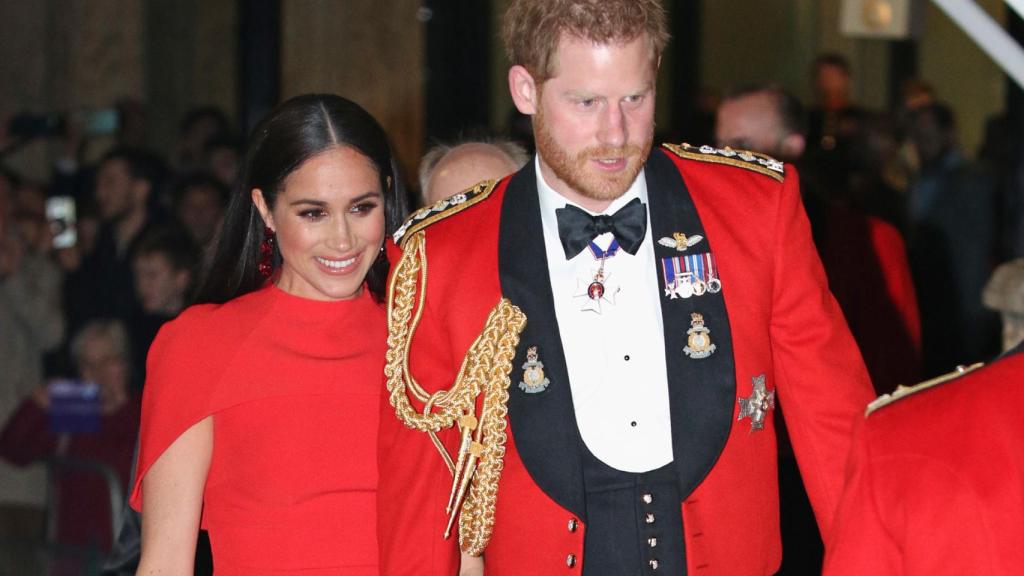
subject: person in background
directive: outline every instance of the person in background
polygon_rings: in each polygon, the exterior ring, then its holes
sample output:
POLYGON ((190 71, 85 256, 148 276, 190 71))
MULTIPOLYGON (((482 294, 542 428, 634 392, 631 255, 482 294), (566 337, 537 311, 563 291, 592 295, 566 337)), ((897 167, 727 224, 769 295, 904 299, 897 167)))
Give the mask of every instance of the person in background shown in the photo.
POLYGON ((229 189, 234 187, 238 176, 240 161, 240 147, 237 140, 225 134, 211 139, 205 145, 203 154, 205 171, 224 186, 229 189))
MULTIPOLYGON (((0 458, 20 467, 51 458, 66 458, 104 466, 114 474, 122 489, 127 486, 135 439, 139 424, 139 399, 130 389, 130 350, 126 331, 122 323, 112 320, 95 320, 83 327, 71 340, 71 350, 81 383, 94 383, 98 388, 97 404, 91 407, 95 421, 79 430, 64 428, 55 422, 55 383, 37 386, 21 403, 0 432, 0 458)), ((111 548, 113 520, 110 516, 110 494, 102 476, 94 472, 56 469, 55 497, 59 503, 55 539, 59 545, 86 552, 85 557, 101 557, 111 548)), ((59 564, 58 573, 78 574, 79 563, 71 561, 59 564)))
POLYGON ((139 454, 130 505, 142 512, 141 576, 192 574, 198 529, 208 529, 217 576, 294 572, 342 573, 353 576, 375 576, 379 573, 376 531, 377 429, 386 338, 385 314, 381 304, 389 264, 382 251, 385 235, 396 230, 405 214, 405 196, 385 133, 365 110, 341 96, 313 94, 293 98, 277 106, 254 128, 213 259, 193 305, 161 330, 149 353, 139 454))
POLYGON ((952 110, 943 103, 920 106, 910 115, 909 138, 920 164, 920 169, 911 184, 907 194, 908 234, 908 250, 921 312, 924 377, 947 373, 953 366, 987 360, 998 352, 998 317, 981 305, 983 288, 995 264, 997 238, 994 182, 989 174, 979 170, 960 151, 957 144, 956 125, 952 110))
POLYGON ((178 139, 172 159, 172 165, 177 174, 187 174, 204 170, 204 152, 209 142, 223 137, 231 133, 231 124, 225 112, 216 106, 200 106, 188 110, 182 119, 179 126, 178 139))
POLYGON ((1018 258, 1004 263, 997 267, 987 282, 983 292, 982 300, 985 307, 1000 314, 1002 330, 1002 352, 1008 351, 1024 341, 1024 259, 1018 258))
MULTIPOLYGON (((65 325, 61 303, 61 275, 56 266, 25 237, 25 217, 17 215, 21 211, 15 194, 21 182, 14 173, 0 169, 0 427, 5 425, 17 408, 44 379, 44 354, 58 346, 64 337, 65 325)), ((43 533, 45 497, 45 471, 42 466, 16 467, 0 458, 0 538, 12 542, 31 541, 43 533)), ((0 565, 8 566, 16 573, 32 573, 32 568, 28 565, 32 560, 22 547, 4 548, 0 552, 0 565)), ((39 220, 33 217, 30 221, 33 237, 38 234, 39 220)))
POLYGON ((139 241, 133 259, 136 296, 140 306, 133 313, 129 327, 134 353, 133 358, 133 384, 141 391, 145 373, 145 363, 151 343, 162 325, 177 316, 190 298, 199 259, 193 244, 185 232, 172 226, 151 229, 139 241))
POLYGON ((216 235, 219 231, 223 220, 230 189, 214 178, 201 174, 185 178, 177 187, 174 197, 174 212, 178 220, 188 233, 191 241, 202 253, 206 253, 211 246, 216 235))
POLYGON ((511 140, 488 139, 484 140, 468 140, 451 145, 439 144, 431 148, 420 161, 419 176, 423 205, 431 205, 454 194, 468 189, 484 180, 498 179, 520 169, 529 161, 529 157, 523 147, 511 140))
POLYGON ((146 229, 159 220, 154 204, 156 195, 162 181, 163 167, 159 159, 147 152, 124 148, 115 148, 105 155, 97 169, 95 197, 100 226, 94 252, 83 257, 80 267, 68 276, 65 288, 65 304, 71 329, 74 330, 93 318, 114 318, 127 321, 136 305, 132 261, 136 243, 146 229))
POLYGON ((1024 423, 1016 402, 1024 393, 1024 344, 1019 344, 986 367, 959 368, 954 372, 880 398, 868 406, 867 413, 858 423, 845 486, 824 565, 824 576, 884 575, 895 576, 930 576, 938 574, 1008 576, 1020 574, 1024 561, 1024 458, 1020 457, 1024 423))
MULTIPOLYGON (((898 385, 916 382, 920 379, 921 327, 913 281, 902 235, 893 225, 835 202, 833 192, 819 188, 819 180, 805 178, 801 171, 801 190, 815 242, 829 280, 829 288, 836 297, 863 356, 878 395, 890 391, 898 385)), ((796 97, 776 85, 764 84, 741 88, 727 95, 717 112, 716 137, 718 145, 764 153, 802 168, 806 146, 806 113, 796 97)))

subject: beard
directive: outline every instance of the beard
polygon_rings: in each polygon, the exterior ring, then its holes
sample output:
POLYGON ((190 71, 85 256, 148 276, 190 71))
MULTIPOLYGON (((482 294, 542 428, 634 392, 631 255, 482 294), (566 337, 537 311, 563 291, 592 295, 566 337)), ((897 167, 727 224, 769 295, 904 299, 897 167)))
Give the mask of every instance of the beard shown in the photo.
POLYGON ((620 147, 604 146, 597 146, 586 148, 572 155, 556 141, 547 124, 542 109, 538 109, 533 119, 536 149, 540 157, 551 169, 560 180, 581 196, 598 201, 608 201, 616 199, 626 192, 638 175, 651 149, 653 141, 653 124, 640 145, 628 144, 620 147), (612 173, 602 173, 589 164, 595 160, 603 158, 625 158, 626 166, 623 170, 612 173))

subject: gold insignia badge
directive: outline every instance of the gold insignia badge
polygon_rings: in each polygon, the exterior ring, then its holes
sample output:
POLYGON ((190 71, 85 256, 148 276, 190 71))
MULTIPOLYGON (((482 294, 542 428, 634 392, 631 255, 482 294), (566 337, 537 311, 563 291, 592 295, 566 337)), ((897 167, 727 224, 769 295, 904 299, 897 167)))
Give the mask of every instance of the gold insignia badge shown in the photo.
POLYGON ((538 393, 544 391, 550 383, 544 374, 543 363, 539 361, 539 358, 536 346, 530 346, 527 351, 527 360, 522 366, 524 371, 522 380, 519 384, 519 388, 528 393, 538 393))
POLYGON ((658 240, 658 244, 682 252, 693 246, 703 240, 703 236, 697 234, 688 237, 686 234, 679 232, 673 232, 671 238, 667 237, 663 237, 658 240))
POLYGON ((684 353, 689 357, 695 359, 701 359, 706 358, 715 352, 716 346, 711 340, 710 335, 710 331, 704 324, 703 314, 698 313, 691 313, 691 328, 687 330, 687 345, 684 349, 684 353))

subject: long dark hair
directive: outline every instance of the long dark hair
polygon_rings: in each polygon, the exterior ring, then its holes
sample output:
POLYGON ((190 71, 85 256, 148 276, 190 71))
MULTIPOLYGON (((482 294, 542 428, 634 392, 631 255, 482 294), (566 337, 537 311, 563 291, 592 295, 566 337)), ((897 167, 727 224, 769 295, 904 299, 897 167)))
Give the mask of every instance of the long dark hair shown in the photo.
MULTIPOLYGON (((384 195, 385 229, 389 236, 400 226, 407 212, 407 200, 385 132, 374 118, 357 104, 340 96, 325 94, 310 94, 294 97, 279 105, 260 121, 251 134, 238 182, 232 194, 216 244, 215 253, 197 292, 196 303, 222 303, 261 287, 266 280, 258 271, 265 224, 251 198, 251 190, 260 188, 269 207, 273 207, 286 177, 306 161, 319 153, 338 146, 349 146, 366 156, 377 170, 384 195)), ((366 278, 368 287, 378 300, 382 301, 389 264, 382 255, 371 267, 366 278)), ((282 263, 275 245, 273 258, 275 270, 282 263)))

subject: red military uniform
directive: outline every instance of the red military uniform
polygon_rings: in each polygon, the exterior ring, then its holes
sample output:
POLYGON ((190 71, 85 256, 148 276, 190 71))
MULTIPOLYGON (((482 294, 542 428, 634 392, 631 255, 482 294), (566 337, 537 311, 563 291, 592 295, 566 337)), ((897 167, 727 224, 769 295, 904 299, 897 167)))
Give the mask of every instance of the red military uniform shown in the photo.
POLYGON ((1019 400, 1024 392, 1024 355, 1019 348, 984 368, 951 380, 942 378, 919 385, 900 395, 898 401, 874 409, 859 427, 852 452, 849 477, 826 556, 825 574, 831 576, 872 574, 901 576, 951 574, 1017 575, 1024 569, 1024 426, 1019 400))
MULTIPOLYGON (((827 537, 842 486, 843 470, 853 422, 872 395, 864 365, 825 280, 801 204, 796 177, 783 177, 781 164, 763 157, 720 150, 673 146, 653 151, 645 167, 652 238, 672 237, 675 232, 703 235, 705 251, 713 252, 722 292, 689 298, 658 297, 664 324, 675 472, 678 477, 688 574, 773 574, 780 562, 775 434, 770 409, 777 391, 819 525, 827 537), (716 352, 700 360, 683 353, 695 313, 701 313, 716 352), (750 412, 752 398, 762 410, 750 412)), ((394 315, 402 290, 393 276, 389 298, 389 388, 394 386, 403 370, 428 393, 450 388, 499 300, 506 297, 525 314, 526 322, 510 365, 507 437, 491 535, 484 554, 487 576, 578 574, 583 566, 583 541, 587 532, 580 444, 547 271, 533 164, 513 176, 418 212, 397 235, 398 246, 390 246, 391 261, 410 255, 394 272, 399 278, 415 249, 425 263, 418 273, 424 282, 416 310, 423 313, 407 351, 395 347, 400 331, 394 315), (549 383, 541 393, 525 394, 516 383, 530 378, 522 368, 529 348, 539 353, 549 383)), ((406 428, 387 403, 381 420, 379 512, 383 575, 450 576, 456 572, 459 552, 453 541, 442 540, 452 475, 426 434, 406 428)), ((458 452, 460 432, 450 427, 437 435, 450 454, 458 452)), ((681 253, 660 243, 654 247, 658 262, 681 253)))

